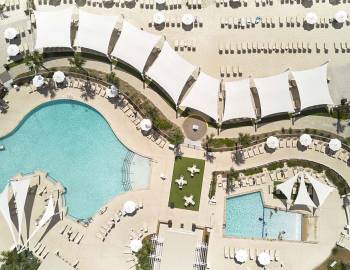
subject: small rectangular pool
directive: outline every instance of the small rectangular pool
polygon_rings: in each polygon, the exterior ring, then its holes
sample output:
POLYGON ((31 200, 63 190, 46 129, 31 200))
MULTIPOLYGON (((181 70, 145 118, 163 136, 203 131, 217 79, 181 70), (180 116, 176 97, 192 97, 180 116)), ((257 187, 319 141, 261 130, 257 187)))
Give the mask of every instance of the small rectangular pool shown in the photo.
POLYGON ((260 191, 251 193, 232 197, 226 199, 226 211, 225 215, 226 225, 224 232, 224 236, 247 238, 255 238, 278 239, 281 237, 285 240, 292 240, 301 241, 301 229, 302 215, 298 213, 287 212, 264 207, 260 191))

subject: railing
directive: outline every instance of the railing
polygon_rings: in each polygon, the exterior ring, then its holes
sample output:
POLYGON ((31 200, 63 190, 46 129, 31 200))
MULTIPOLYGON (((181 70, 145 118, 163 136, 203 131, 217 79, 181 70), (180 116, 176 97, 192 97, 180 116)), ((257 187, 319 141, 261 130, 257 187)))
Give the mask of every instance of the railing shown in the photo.
POLYGON ((130 151, 129 151, 126 156, 123 162, 122 169, 122 184, 124 191, 128 191, 132 190, 132 187, 130 179, 130 168, 131 162, 135 154, 134 152, 130 151))

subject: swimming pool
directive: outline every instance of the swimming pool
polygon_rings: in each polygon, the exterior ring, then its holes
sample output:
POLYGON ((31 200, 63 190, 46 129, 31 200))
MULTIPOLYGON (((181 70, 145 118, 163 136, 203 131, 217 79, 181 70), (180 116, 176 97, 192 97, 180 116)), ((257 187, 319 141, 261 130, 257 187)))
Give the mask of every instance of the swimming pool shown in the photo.
POLYGON ((225 236, 248 238, 256 238, 277 239, 281 234, 283 239, 301 241, 301 220, 302 214, 283 211, 276 211, 270 208, 264 207, 260 191, 251 193, 232 197, 226 199, 226 226, 224 232, 225 236))
POLYGON ((5 145, 5 151, 0 151, 0 191, 4 188, 8 180, 17 173, 29 173, 35 170, 42 170, 49 173, 51 177, 61 182, 66 188, 65 198, 70 216, 80 219, 86 219, 94 215, 99 208, 115 196, 131 189, 147 188, 149 180, 151 167, 149 159, 142 157, 127 149, 117 138, 107 122, 96 110, 86 104, 70 100, 59 100, 43 104, 29 113, 13 132, 0 139, 0 144, 5 145))

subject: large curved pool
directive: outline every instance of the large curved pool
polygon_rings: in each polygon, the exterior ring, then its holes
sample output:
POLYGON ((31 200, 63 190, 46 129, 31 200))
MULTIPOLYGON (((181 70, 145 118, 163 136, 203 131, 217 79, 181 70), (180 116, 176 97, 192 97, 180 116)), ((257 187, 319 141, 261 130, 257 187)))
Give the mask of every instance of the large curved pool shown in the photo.
POLYGON ((79 219, 86 219, 94 215, 99 208, 115 196, 131 189, 147 188, 150 174, 150 160, 136 154, 125 147, 118 139, 104 118, 93 108, 80 102, 68 100, 60 100, 46 103, 31 111, 10 135, 0 138, 0 144, 5 145, 5 150, 0 152, 0 191, 4 188, 8 180, 17 173, 28 173, 38 170, 48 172, 51 177, 61 182, 66 188, 65 196, 69 215, 79 219))

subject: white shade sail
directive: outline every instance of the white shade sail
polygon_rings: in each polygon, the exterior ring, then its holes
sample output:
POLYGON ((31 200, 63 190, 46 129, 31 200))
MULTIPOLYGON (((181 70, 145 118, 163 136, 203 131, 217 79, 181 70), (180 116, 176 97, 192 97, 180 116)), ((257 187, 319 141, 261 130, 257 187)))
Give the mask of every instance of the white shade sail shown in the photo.
POLYGON ((308 206, 313 208, 317 208, 316 207, 315 203, 311 200, 310 196, 306 188, 306 187, 303 174, 302 173, 301 178, 298 193, 296 198, 294 202, 294 205, 303 205, 308 206))
POLYGON ((133 239, 130 243, 130 248, 132 252, 137 252, 142 248, 142 244, 141 240, 137 239, 133 239))
POLYGON ((276 188, 276 189, 281 191, 284 194, 288 201, 292 200, 291 199, 292 192, 294 185, 298 179, 299 175, 300 174, 298 174, 294 176, 282 183, 277 185, 276 188))
POLYGON ((197 68, 184 59, 175 52, 167 42, 165 42, 162 49, 160 53, 154 62, 151 66, 146 74, 160 86, 171 98, 176 105, 186 83, 190 77, 197 68))
POLYGON ((256 118, 255 108, 254 107, 251 93, 250 88, 250 79, 245 79, 241 80, 229 82, 225 82, 225 107, 222 122, 227 121, 227 120, 243 118, 254 119, 256 118))
POLYGON ((318 19, 317 15, 313 12, 310 12, 305 15, 305 20, 307 23, 312 25, 316 23, 318 19))
POLYGON ((310 183, 311 183, 314 189, 317 196, 318 201, 318 205, 316 206, 320 207, 324 202, 328 196, 328 195, 335 189, 331 187, 316 180, 315 178, 308 174, 306 174, 310 183))
POLYGON ((135 212, 136 210, 136 203, 133 201, 126 201, 123 206, 123 211, 128 214, 131 214, 135 212))
POLYGON ((296 82, 300 98, 301 106, 301 110, 309 107, 321 105, 334 105, 333 101, 331 97, 327 81, 327 70, 328 64, 324 64, 324 65, 314 68, 301 71, 293 71, 291 72, 296 82))
POLYGON ((184 98, 179 106, 192 108, 209 116, 217 122, 218 120, 218 99, 220 88, 220 81, 202 72, 201 72, 189 92, 184 98))
POLYGON ((118 20, 118 16, 113 16, 99 15, 79 10, 79 24, 74 46, 79 47, 90 49, 107 55, 110 39, 115 26, 118 20))
POLYGON ((279 113, 290 112, 294 111, 294 107, 292 101, 291 94, 289 90, 288 71, 280 74, 268 77, 262 78, 255 78, 254 81, 259 97, 261 109, 261 117, 272 115, 279 113))
POLYGON ((10 44, 7 48, 7 52, 8 56, 12 56, 11 57, 18 55, 20 50, 19 49, 18 45, 14 44, 10 44))
POLYGON ((341 141, 338 139, 331 139, 328 145, 329 147, 332 151, 336 151, 340 150, 341 146, 341 141))
POLYGON ((21 231, 24 214, 25 205, 29 187, 31 179, 30 177, 27 177, 20 181, 12 180, 10 181, 11 185, 14 195, 17 208, 18 226, 18 241, 16 242, 20 243, 21 239, 21 231))
POLYGON ((17 245, 17 241, 15 237, 14 231, 12 225, 13 224, 10 213, 9 206, 9 185, 7 184, 4 189, 2 193, 0 195, 0 210, 11 233, 11 235, 15 244, 17 245))
POLYGON ((161 36, 146 32, 136 27, 124 20, 120 36, 111 55, 117 58, 133 67, 142 73, 149 56, 156 45, 160 41, 161 36))
POLYGON ((12 27, 8 27, 10 28, 6 28, 4 32, 4 35, 5 39, 13 39, 18 35, 18 31, 14 28, 12 27))
POLYGON ((72 12, 72 8, 62 9, 56 9, 41 11, 34 11, 34 15, 36 20, 36 34, 35 49, 47 48, 52 47, 60 47, 71 48, 71 26, 72 12))
POLYGON ((58 83, 62 83, 65 79, 65 74, 61 71, 57 71, 55 72, 54 72, 53 76, 53 80, 58 83))

